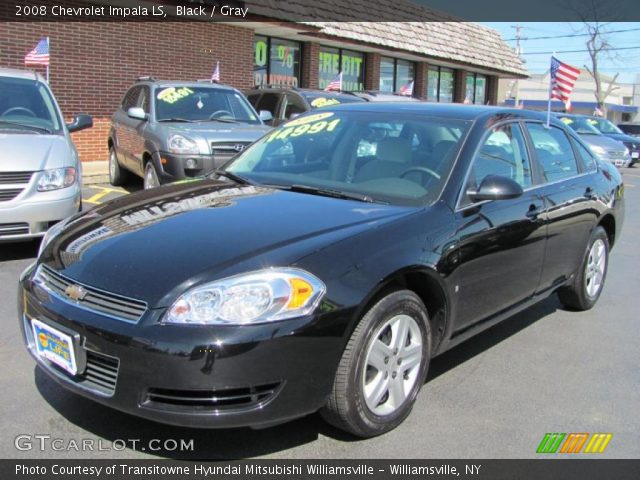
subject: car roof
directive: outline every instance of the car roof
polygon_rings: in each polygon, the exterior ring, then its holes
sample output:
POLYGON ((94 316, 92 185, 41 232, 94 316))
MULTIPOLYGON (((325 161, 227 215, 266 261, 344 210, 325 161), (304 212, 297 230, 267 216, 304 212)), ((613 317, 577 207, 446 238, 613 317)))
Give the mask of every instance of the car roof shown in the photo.
POLYGON ((162 88, 173 87, 203 87, 215 89, 238 91, 237 89, 229 85, 206 81, 190 81, 168 80, 143 80, 135 83, 134 85, 139 84, 147 84, 162 88))
MULTIPOLYGON (((496 106, 470 105, 449 103, 407 102, 395 101, 397 102, 371 102, 343 104, 338 106, 324 107, 323 110, 389 113, 396 112, 419 115, 423 114, 437 117, 466 120, 473 120, 507 115, 511 118, 531 119, 541 121, 546 121, 546 113, 536 111, 496 106)), ((562 124, 557 119, 553 118, 554 124, 562 124)))
POLYGON ((36 72, 32 70, 25 70, 0 67, 0 77, 4 77, 19 78, 25 79, 36 80, 44 82, 44 78, 36 72))

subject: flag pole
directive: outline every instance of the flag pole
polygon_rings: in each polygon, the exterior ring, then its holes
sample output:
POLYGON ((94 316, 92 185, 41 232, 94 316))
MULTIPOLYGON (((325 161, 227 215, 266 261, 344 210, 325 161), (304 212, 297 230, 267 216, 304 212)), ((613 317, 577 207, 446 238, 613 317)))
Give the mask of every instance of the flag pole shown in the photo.
MULTIPOLYGON (((552 81, 552 71, 550 66, 549 75, 548 100, 547 118, 546 127, 550 129, 550 123, 551 103, 552 81)), ((553 55, 552 58, 553 60, 553 55)), ((550 64, 551 66, 551 61, 550 64)))
POLYGON ((51 38, 47 37, 47 47, 49 51, 49 61, 47 62, 46 69, 46 79, 48 85, 49 83, 49 67, 51 55, 50 44, 50 39, 51 38))

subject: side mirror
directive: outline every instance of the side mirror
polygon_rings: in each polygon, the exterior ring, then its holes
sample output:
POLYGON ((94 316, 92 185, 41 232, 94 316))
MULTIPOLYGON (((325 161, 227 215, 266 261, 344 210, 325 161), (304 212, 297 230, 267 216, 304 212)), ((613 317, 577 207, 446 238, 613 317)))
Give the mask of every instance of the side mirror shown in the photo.
POLYGON ((91 116, 86 114, 77 114, 71 123, 67 124, 67 128, 70 133, 76 132, 85 129, 89 128, 93 126, 93 120, 91 116))
POLYGON ((259 117, 263 122, 267 122, 272 120, 273 118, 273 116, 271 112, 267 110, 260 110, 259 113, 259 117))
POLYGON ((506 177, 494 175, 488 175, 483 180, 477 190, 473 188, 469 188, 466 193, 470 199, 474 202, 492 200, 503 200, 517 198, 523 194, 523 189, 518 183, 511 179, 506 177))
POLYGON ((145 121, 149 118, 148 117, 144 110, 140 107, 131 107, 127 112, 127 114, 130 118, 145 121))

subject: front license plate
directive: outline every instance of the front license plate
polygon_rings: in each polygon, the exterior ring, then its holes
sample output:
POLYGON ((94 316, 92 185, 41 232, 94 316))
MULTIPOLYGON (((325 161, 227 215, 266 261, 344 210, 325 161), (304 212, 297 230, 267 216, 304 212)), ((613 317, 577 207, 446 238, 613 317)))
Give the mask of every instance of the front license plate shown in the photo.
POLYGON ((32 326, 36 348, 38 355, 54 363, 73 375, 77 374, 77 368, 73 341, 72 337, 38 320, 32 319, 32 326))
POLYGON ((631 153, 632 158, 636 159, 640 158, 640 152, 632 152, 632 155, 631 153))

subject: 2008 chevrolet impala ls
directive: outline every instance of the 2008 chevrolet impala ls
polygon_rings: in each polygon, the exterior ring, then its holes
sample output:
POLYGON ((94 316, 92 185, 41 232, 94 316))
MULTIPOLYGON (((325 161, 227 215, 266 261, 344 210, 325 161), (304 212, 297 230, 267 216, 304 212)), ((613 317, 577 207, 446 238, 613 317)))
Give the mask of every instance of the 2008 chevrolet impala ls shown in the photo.
POLYGON ((433 357, 555 292, 566 307, 583 310, 593 307, 603 290, 609 255, 623 225, 624 189, 617 169, 596 160, 582 140, 555 119, 547 127, 544 116, 533 112, 477 106, 379 103, 345 105, 298 117, 266 135, 208 178, 129 195, 77 215, 49 230, 36 263, 22 274, 19 301, 20 321, 28 348, 44 372, 70 390, 117 409, 160 422, 199 427, 268 426, 320 410, 329 422, 358 436, 370 437, 393 429, 409 415, 433 357))

